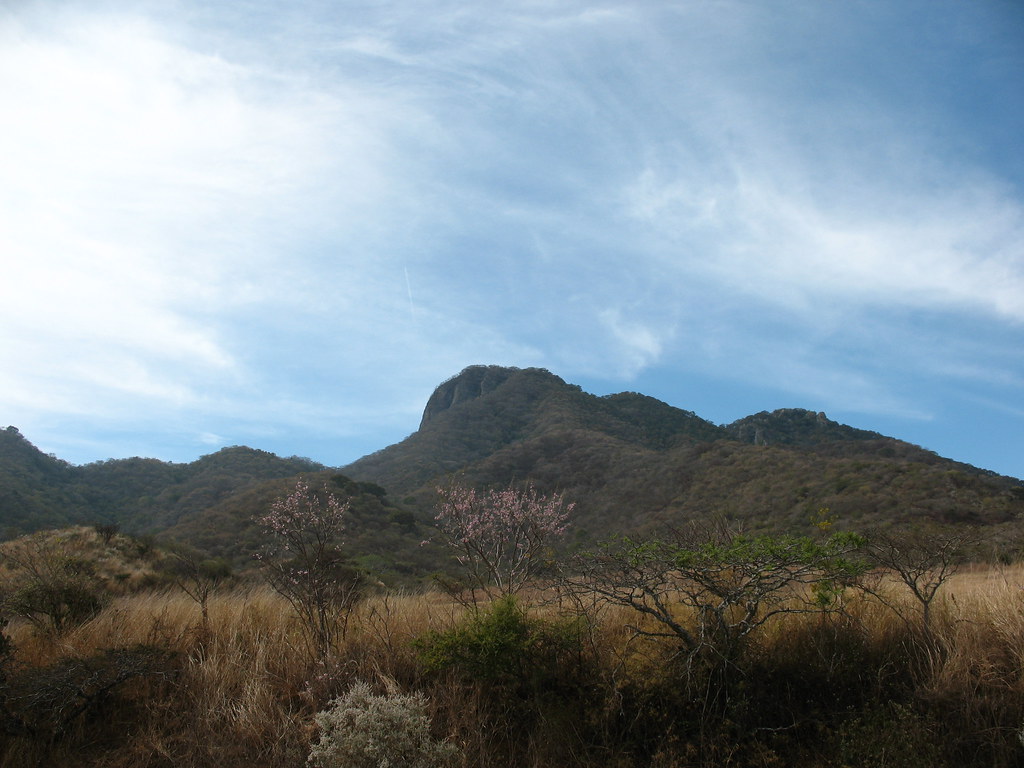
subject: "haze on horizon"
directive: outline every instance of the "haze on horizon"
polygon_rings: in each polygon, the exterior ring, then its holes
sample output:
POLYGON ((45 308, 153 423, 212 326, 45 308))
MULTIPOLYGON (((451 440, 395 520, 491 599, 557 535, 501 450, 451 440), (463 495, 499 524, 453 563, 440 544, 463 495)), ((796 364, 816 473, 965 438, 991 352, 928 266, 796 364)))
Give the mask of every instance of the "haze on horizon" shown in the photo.
POLYGON ((23 0, 0 7, 0 147, 0 353, 0 426, 14 425, 37 446, 75 463, 136 454, 180 462, 237 443, 339 466, 411 434, 433 387, 470 364, 540 366, 594 394, 637 390, 721 424, 781 406, 805 408, 1001 473, 1024 478, 1024 6, 1009 0, 820 3, 813 0, 653 2, 464 3, 447 0, 383 0, 373 3, 23 0))

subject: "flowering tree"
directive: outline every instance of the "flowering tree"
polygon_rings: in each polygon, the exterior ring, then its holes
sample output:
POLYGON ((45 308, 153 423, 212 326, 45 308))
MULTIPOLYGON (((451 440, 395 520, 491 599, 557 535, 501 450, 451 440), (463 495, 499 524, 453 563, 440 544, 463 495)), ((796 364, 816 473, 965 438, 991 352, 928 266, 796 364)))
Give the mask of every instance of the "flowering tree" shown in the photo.
POLYGON ((270 540, 264 550, 256 555, 265 572, 269 584, 291 604, 307 632, 318 654, 322 657, 326 655, 339 635, 343 636, 349 615, 358 596, 358 576, 346 564, 341 548, 341 536, 349 504, 340 500, 325 487, 322 492, 315 492, 301 479, 289 495, 274 502, 268 513, 256 519, 270 540))
POLYGON ((531 485, 522 490, 511 487, 483 492, 455 483, 438 489, 440 500, 436 517, 439 528, 448 545, 456 552, 456 558, 466 571, 474 587, 480 587, 487 595, 515 596, 536 576, 544 563, 544 555, 552 541, 564 533, 568 516, 574 505, 565 504, 561 495, 543 496, 531 485))

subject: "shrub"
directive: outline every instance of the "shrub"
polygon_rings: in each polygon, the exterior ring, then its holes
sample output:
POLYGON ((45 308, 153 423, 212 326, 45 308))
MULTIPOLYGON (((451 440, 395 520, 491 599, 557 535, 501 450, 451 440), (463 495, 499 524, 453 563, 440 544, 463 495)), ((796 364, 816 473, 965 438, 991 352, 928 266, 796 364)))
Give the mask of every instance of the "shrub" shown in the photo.
POLYGON ((433 631, 416 641, 421 660, 429 673, 455 668, 473 680, 493 682, 526 682, 568 665, 559 664, 566 655, 577 648, 579 631, 574 622, 549 622, 530 618, 514 598, 506 597, 497 600, 485 610, 469 614, 464 621, 447 631, 433 631))
POLYGON ((942 759, 940 743, 937 732, 942 726, 926 716, 915 712, 907 706, 893 702, 876 710, 869 709, 853 717, 838 729, 839 751, 842 765, 852 768, 899 765, 905 768, 937 768, 948 763, 942 759))
POLYGON ((504 596, 482 610, 468 612, 462 621, 446 630, 429 632, 414 641, 429 684, 437 686, 455 705, 448 713, 472 764, 519 765, 541 758, 536 748, 543 743, 544 758, 537 765, 563 765, 587 751, 600 737, 592 730, 599 707, 588 709, 587 705, 601 699, 600 676, 584 643, 585 620, 575 618, 547 620, 530 616, 514 598, 504 596))
POLYGON ((333 702, 330 708, 315 715, 321 739, 312 748, 307 763, 315 768, 442 768, 453 764, 460 751, 454 745, 433 739, 430 734, 430 720, 426 712, 426 699, 422 694, 404 695, 393 693, 383 696, 374 695, 368 683, 355 683, 347 693, 333 702))
POLYGON ((35 534, 14 542, 5 552, 6 567, 12 574, 3 607, 6 614, 23 617, 41 630, 59 635, 94 616, 102 606, 102 595, 93 563, 76 555, 65 543, 44 534, 35 534))
POLYGON ((0 689, 0 727, 7 734, 21 737, 21 747, 33 741, 45 743, 63 735, 76 723, 83 723, 90 738, 96 739, 98 731, 113 720, 118 709, 131 707, 130 696, 121 697, 128 682, 139 679, 170 680, 177 672, 177 659, 172 652, 152 646, 138 645, 134 647, 105 649, 85 658, 64 658, 50 665, 13 670, 0 689))

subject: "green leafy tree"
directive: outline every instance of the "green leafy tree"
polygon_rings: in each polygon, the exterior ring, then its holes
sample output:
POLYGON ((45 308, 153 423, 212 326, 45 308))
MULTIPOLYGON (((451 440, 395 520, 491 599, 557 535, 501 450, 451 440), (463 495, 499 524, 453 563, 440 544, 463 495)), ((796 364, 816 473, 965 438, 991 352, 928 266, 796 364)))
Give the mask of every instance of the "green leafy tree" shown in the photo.
POLYGON ((748 536, 721 524, 694 525, 663 538, 640 541, 621 539, 605 543, 595 551, 574 556, 564 583, 580 603, 588 599, 631 610, 636 620, 628 626, 634 637, 666 640, 677 647, 662 674, 673 680, 662 692, 677 698, 692 721, 699 749, 713 751, 729 731, 729 723, 744 719, 747 650, 756 632, 770 620, 783 615, 831 610, 847 584, 855 579, 867 566, 857 557, 864 540, 850 533, 835 533, 823 539, 799 536, 748 536))
POLYGON ((782 614, 820 611, 830 607, 846 585, 863 573, 867 566, 856 554, 865 541, 853 533, 835 533, 823 539, 799 536, 750 536, 730 530, 725 524, 693 526, 670 537, 643 541, 621 539, 607 542, 598 549, 575 557, 564 583, 578 594, 593 594, 606 603, 630 608, 645 620, 631 626, 636 635, 667 638, 678 642, 689 655, 707 653, 727 663, 735 659, 745 639, 773 617, 782 614))

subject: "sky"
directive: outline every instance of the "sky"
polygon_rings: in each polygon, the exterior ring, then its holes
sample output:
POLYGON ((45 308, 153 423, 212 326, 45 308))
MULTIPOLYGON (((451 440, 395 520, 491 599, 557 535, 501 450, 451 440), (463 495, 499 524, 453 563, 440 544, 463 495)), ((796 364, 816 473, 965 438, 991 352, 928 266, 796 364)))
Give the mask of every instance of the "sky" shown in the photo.
POLYGON ((181 463, 235 444, 341 466, 414 433, 432 389, 470 364, 542 367, 596 395, 637 390, 721 424, 776 407, 806 408, 1002 474, 1024 478, 1024 3, 994 0, 587 0, 351 0, 1 0, 0 31, 0 427, 13 424, 40 449, 76 464, 137 455, 181 463))

